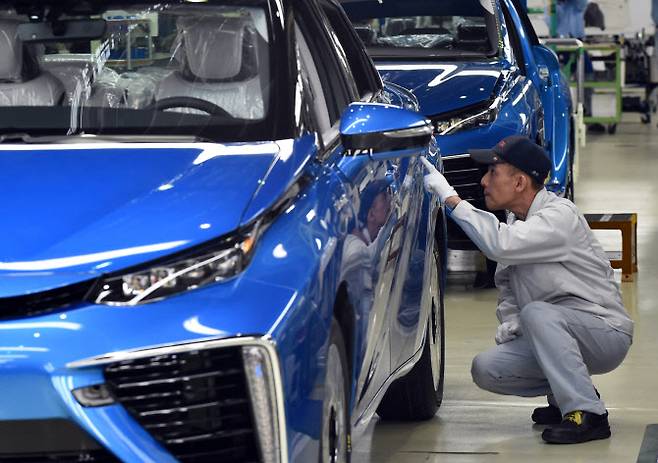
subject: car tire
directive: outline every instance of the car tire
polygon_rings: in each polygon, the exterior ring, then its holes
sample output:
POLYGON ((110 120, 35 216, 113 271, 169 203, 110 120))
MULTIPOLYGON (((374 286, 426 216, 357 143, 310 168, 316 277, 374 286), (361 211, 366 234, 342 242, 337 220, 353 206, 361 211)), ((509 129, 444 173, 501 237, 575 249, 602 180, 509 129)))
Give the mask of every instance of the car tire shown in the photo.
POLYGON ((441 404, 443 396, 445 348, 444 327, 444 311, 442 294, 440 290, 439 265, 440 260, 437 255, 434 259, 435 264, 431 276, 433 284, 430 288, 432 294, 431 311, 429 315, 423 350, 419 360, 409 373, 395 381, 388 389, 377 410, 378 415, 385 420, 410 421, 428 420, 434 416, 441 404))
POLYGON ((322 425, 320 443, 319 463, 348 463, 350 459, 349 437, 350 429, 350 422, 348 409, 349 399, 349 384, 347 380, 348 363, 344 338, 338 322, 333 318, 331 329, 329 346, 327 350, 324 396, 322 407, 322 425))

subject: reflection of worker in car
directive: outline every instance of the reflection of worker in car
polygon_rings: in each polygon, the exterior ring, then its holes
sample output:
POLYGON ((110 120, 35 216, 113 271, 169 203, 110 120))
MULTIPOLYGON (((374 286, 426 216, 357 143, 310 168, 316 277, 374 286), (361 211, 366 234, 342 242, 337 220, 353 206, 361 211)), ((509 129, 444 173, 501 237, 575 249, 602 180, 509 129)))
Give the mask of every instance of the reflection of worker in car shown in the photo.
POLYGON ((388 220, 391 209, 391 195, 389 191, 390 180, 385 179, 374 181, 367 186, 360 196, 360 206, 356 223, 344 242, 341 272, 341 279, 347 281, 350 298, 356 305, 358 311, 367 311, 372 301, 373 282, 376 278, 374 262, 380 251, 379 243, 386 240, 378 240, 382 228, 388 220))
POLYGON ((378 180, 367 187, 361 196, 361 205, 358 218, 362 228, 355 227, 352 233, 365 243, 369 245, 376 239, 380 230, 385 223, 391 208, 391 196, 388 189, 390 181, 386 180, 378 180))
POLYGON ((571 201, 557 196, 544 188, 544 182, 550 171, 551 163, 543 148, 523 136, 511 136, 501 141, 492 150, 471 150, 471 156, 476 161, 488 165, 488 171, 482 180, 487 208, 508 211, 508 223, 502 223, 491 213, 480 210, 460 199, 441 173, 425 160, 429 173, 425 178, 426 188, 440 197, 452 218, 488 257, 498 262, 496 284, 500 291, 496 314, 500 323, 495 339, 498 345, 476 356, 472 365, 473 380, 479 387, 496 393, 532 397, 546 395, 550 406, 535 409, 532 418, 536 423, 556 425, 543 431, 542 438, 549 443, 577 443, 610 437, 607 411, 592 383, 590 375, 610 372, 622 362, 632 342, 633 324, 624 308, 609 260, 582 215, 571 201))

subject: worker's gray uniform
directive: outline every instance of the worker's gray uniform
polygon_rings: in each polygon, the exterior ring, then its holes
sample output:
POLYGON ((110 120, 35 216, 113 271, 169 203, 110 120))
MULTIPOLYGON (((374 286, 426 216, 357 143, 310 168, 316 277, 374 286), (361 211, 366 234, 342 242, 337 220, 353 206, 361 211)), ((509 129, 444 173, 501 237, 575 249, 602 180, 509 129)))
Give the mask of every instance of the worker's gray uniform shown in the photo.
POLYGON ((450 213, 452 217, 487 257, 498 262, 495 280, 500 293, 496 315, 501 323, 519 317, 521 332, 514 340, 497 346, 476 356, 472 366, 473 381, 481 387, 497 393, 531 397, 544 395, 565 414, 571 411, 580 410, 601 414, 605 413, 605 407, 595 394, 590 375, 609 372, 621 364, 632 342, 633 323, 623 306, 618 286, 608 259, 584 218, 572 202, 543 189, 534 198, 525 221, 516 218, 509 212, 507 224, 502 223, 492 214, 475 208, 466 201, 461 201, 450 213))

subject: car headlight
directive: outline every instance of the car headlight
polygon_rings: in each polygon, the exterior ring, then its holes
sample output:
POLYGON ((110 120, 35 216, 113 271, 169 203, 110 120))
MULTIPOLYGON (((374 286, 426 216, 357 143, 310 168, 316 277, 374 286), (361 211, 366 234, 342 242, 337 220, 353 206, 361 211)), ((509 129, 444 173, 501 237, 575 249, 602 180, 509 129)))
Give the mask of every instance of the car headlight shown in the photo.
POLYGON ((454 133, 460 130, 468 129, 490 124, 497 118, 500 108, 501 98, 496 98, 494 102, 484 107, 482 107, 450 117, 443 118, 440 116, 433 118, 433 122, 435 129, 439 135, 446 135, 454 133))
POLYGON ((222 240, 213 246, 204 246, 204 250, 187 254, 149 266, 145 268, 118 275, 108 276, 95 285, 88 298, 93 303, 120 306, 131 306, 154 301, 208 284, 229 279, 242 271, 250 260, 260 228, 257 223, 247 231, 222 240))

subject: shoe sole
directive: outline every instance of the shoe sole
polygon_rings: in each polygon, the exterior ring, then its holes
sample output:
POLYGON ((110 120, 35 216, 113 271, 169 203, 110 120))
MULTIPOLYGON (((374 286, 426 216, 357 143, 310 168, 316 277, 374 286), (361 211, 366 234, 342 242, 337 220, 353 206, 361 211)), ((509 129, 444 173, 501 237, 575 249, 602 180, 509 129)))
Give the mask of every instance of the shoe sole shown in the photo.
POLYGON ((586 435, 579 438, 571 439, 567 439, 556 437, 551 437, 550 435, 546 435, 545 436, 546 432, 542 433, 542 438, 546 443, 551 444, 575 444, 582 443, 594 440, 600 440, 609 438, 611 436, 611 432, 609 428, 606 429, 601 429, 586 435))

